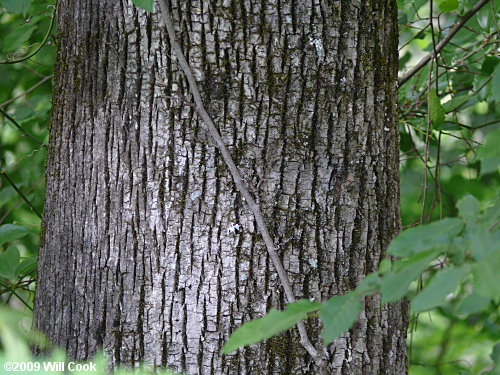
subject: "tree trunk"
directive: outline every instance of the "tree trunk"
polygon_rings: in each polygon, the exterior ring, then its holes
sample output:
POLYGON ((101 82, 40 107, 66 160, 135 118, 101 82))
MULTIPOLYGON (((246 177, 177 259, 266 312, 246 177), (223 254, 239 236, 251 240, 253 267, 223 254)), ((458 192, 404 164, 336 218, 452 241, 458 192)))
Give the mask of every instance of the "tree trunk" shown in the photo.
MULTIPOLYGON (((49 154, 47 164, 47 188, 34 324, 76 359, 88 359, 102 346, 115 364, 132 365, 140 361, 192 374, 317 374, 313 360, 303 349, 294 330, 226 356, 219 354, 223 343, 240 324, 262 315, 272 307, 284 308, 285 296, 253 218, 216 148, 208 140, 193 106, 185 77, 175 61, 161 17, 133 7, 128 1, 79 0, 58 2, 58 45, 49 154)), ((397 111, 397 0, 358 1, 246 0, 183 0, 170 3, 179 40, 200 85, 205 102, 247 183, 253 185, 297 298, 326 299, 355 287, 365 274, 376 269, 386 247, 400 228, 397 111)), ((350 331, 328 347, 333 374, 406 374, 407 368, 405 340, 408 316, 405 302, 381 308, 379 298, 367 298, 359 320, 350 331)), ((319 347, 320 322, 311 319, 306 323, 310 338, 319 347)))

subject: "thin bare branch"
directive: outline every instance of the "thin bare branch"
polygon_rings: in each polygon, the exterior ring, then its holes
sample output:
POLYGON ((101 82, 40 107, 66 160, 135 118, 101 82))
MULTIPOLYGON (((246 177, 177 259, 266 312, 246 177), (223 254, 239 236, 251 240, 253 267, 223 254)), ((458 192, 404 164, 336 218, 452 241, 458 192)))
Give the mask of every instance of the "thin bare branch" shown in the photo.
POLYGON ((0 107, 3 107, 13 102, 23 96, 26 95, 40 86, 45 82, 53 78, 53 75, 48 75, 50 76, 45 76, 44 78, 34 85, 25 91, 15 97, 8 100, 2 103, 0 103, 0 107))
POLYGON ((7 181, 13 188, 16 192, 30 207, 37 216, 41 219, 42 219, 42 215, 41 214, 32 203, 23 193, 16 185, 12 180, 4 171, 0 171, 0 175, 6 179, 7 181))
POLYGON ((2 115, 10 121, 24 136, 32 140, 38 144, 42 147, 47 149, 47 146, 41 141, 27 132, 18 122, 1 108, 0 109, 0 114, 2 115))

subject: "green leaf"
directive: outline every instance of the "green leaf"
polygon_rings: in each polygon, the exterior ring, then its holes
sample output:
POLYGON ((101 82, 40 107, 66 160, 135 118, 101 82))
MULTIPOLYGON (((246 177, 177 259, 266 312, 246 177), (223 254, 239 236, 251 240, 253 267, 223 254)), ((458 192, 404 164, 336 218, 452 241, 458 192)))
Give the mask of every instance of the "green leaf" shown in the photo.
POLYGON ((409 256, 418 252, 426 251, 430 249, 442 248, 451 244, 454 237, 462 231, 464 224, 459 218, 447 218, 427 225, 421 225, 407 229, 398 235, 391 243, 388 250, 390 254, 401 257, 409 256))
POLYGON ((500 60, 498 57, 494 56, 486 56, 484 60, 481 68, 481 72, 488 75, 494 72, 495 68, 500 60))
POLYGON ((493 299, 498 299, 500 296, 500 252, 496 251, 497 252, 491 252, 480 261, 474 265, 473 269, 474 281, 474 291, 479 295, 493 299))
POLYGON ((249 345, 266 339, 275 335, 291 327, 306 317, 308 313, 312 312, 318 309, 321 303, 302 299, 287 306, 286 310, 280 311, 272 308, 269 313, 262 317, 251 321, 244 324, 235 331, 230 337, 222 349, 223 354, 229 353, 243 346, 249 345))
POLYGON ((487 225, 473 224, 468 227, 465 236, 472 255, 475 260, 479 261, 489 254, 491 252, 496 251, 500 251, 500 240, 498 231, 489 231, 487 225))
POLYGON ((37 258, 36 256, 34 257, 30 257, 24 260, 20 263, 17 266, 15 270, 16 278, 20 276, 22 276, 23 277, 32 273, 36 270, 37 264, 37 258))
POLYGON ((426 38, 426 34, 425 30, 423 30, 419 32, 414 36, 415 39, 419 39, 421 40, 426 38))
POLYGON ((0 190, 0 207, 2 207, 8 203, 9 202, 11 202, 11 199, 16 196, 17 193, 15 191, 11 186, 9 186, 0 190))
POLYGON ((0 227, 0 245, 6 242, 15 240, 23 237, 27 235, 28 231, 25 227, 17 225, 11 224, 6 224, 1 226, 0 227))
MULTIPOLYGON (((2 306, 0 309, 0 338, 2 345, 2 351, 0 354, 4 354, 8 360, 17 361, 28 361, 31 357, 27 339, 26 328, 23 329, 23 320, 30 317, 27 313, 18 310, 8 309, 2 306)), ((7 373, 5 370, 1 373, 7 373)))
POLYGON ((450 12, 458 8, 459 4, 459 1, 457 0, 443 0, 439 2, 439 7, 442 12, 450 12))
POLYGON ((27 13, 32 2, 32 0, 0 0, 0 6, 4 8, 10 13, 23 13, 23 14, 27 13))
POLYGON ((438 271, 437 273, 426 287, 412 299, 411 304, 412 312, 419 312, 431 309, 442 304, 448 294, 452 293, 456 289, 458 284, 465 275, 468 269, 468 267, 463 266, 458 268, 453 267, 449 267, 446 269, 438 271))
POLYGON ((459 210, 459 214, 467 223, 471 223, 476 221, 480 211, 480 207, 479 202, 475 197, 469 194, 464 197, 458 202, 456 206, 459 210))
POLYGON ((494 99, 498 102, 496 103, 500 102, 500 64, 497 64, 492 77, 492 92, 494 99))
POLYGON ((465 103, 469 101, 474 96, 470 95, 459 95, 461 96, 456 96, 451 99, 442 105, 442 106, 445 111, 445 112, 449 112, 461 106, 465 103))
MULTIPOLYGON (((366 292, 370 293, 379 289, 381 284, 381 280, 378 273, 372 273, 368 275, 361 281, 356 289, 356 291, 362 294, 366 292)), ((380 271, 380 266, 379 269, 380 271)))
POLYGON ((429 114, 432 125, 437 128, 444 122, 445 118, 445 111, 442 106, 440 100, 437 95, 435 89, 431 89, 428 96, 429 108, 429 114))
POLYGON ((411 52, 407 51, 399 60, 399 68, 400 70, 404 68, 407 62, 411 59, 412 56, 411 52))
POLYGON ((430 262, 436 258, 437 254, 430 252, 430 254, 417 254, 411 259, 406 261, 404 267, 402 267, 396 271, 386 274, 382 279, 382 284, 380 290, 382 297, 382 301, 383 303, 396 301, 402 298, 407 293, 410 283, 419 277, 428 266, 430 262))
POLYGON ((404 3, 404 7, 402 6, 398 6, 398 9, 400 9, 400 11, 404 11, 404 14, 406 14, 409 21, 412 21, 415 17, 416 12, 424 5, 425 5, 427 1, 425 0, 418 0, 409 2, 406 1, 402 3, 404 3))
POLYGON ((473 292, 468 295, 459 302, 456 308, 456 313, 460 315, 463 314, 467 314, 476 313, 481 311, 487 307, 490 300, 491 299, 477 294, 477 293, 473 292))
POLYGON ((324 302, 320 309, 320 316, 324 326, 322 336, 325 344, 329 344, 336 339, 343 333, 352 327, 353 324, 357 319, 361 309, 360 295, 357 293, 351 292, 345 295, 333 297, 324 302))
POLYGON ((500 128, 498 128, 489 132, 486 136, 484 143, 479 147, 476 155, 477 159, 481 161, 481 175, 482 175, 498 171, 500 164, 500 147, 497 146, 500 144, 500 128))
POLYGON ((153 12, 153 4, 154 0, 132 0, 133 4, 140 8, 141 8, 149 12, 153 12))
POLYGON ((3 254, 0 254, 0 276, 9 279, 15 279, 16 275, 15 271, 20 259, 20 255, 18 249, 14 246, 9 246, 3 254))
POLYGON ((500 194, 499 194, 491 200, 488 206, 484 211, 481 222, 482 221, 487 227, 489 227, 494 224, 498 221, 500 220, 500 194))
POLYGON ((496 343, 494 347, 490 356, 495 365, 495 366, 492 372, 488 373, 491 375, 496 375, 500 374, 500 343, 496 343))
POLYGON ((389 259, 385 258, 383 259, 382 259, 379 265, 377 272, 380 276, 385 274, 386 273, 391 271, 392 269, 392 261, 389 259))
MULTIPOLYGON (((462 130, 464 128, 459 125, 461 123, 454 123, 446 121, 437 129, 435 130, 447 131, 451 130, 456 131, 462 130)), ((468 126, 466 124, 462 124, 460 125, 464 125, 468 126)))
POLYGON ((29 39, 32 34, 37 28, 35 25, 24 25, 17 28, 9 33, 4 39, 4 46, 5 50, 11 51, 16 50, 25 42, 29 39))

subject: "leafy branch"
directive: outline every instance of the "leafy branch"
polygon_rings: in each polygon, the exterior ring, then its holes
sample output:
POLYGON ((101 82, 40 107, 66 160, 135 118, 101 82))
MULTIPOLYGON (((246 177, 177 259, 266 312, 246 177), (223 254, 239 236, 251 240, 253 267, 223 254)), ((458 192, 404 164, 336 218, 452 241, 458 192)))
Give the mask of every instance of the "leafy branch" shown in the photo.
POLYGON ((491 0, 481 0, 471 8, 453 27, 449 32, 433 49, 434 50, 430 52, 424 57, 411 69, 404 75, 399 79, 399 86, 401 86, 405 83, 411 78, 430 61, 438 55, 441 50, 442 50, 461 28, 465 26, 466 22, 484 6, 491 0))
POLYGON ((453 304, 458 314, 466 314, 478 308, 473 303, 480 300, 483 306, 490 302, 497 303, 500 295, 500 230, 490 226, 500 220, 500 198, 480 215, 478 200, 469 195, 460 200, 457 205, 461 218, 449 218, 426 225, 422 225, 405 230, 394 239, 388 249, 390 255, 398 259, 392 263, 387 259, 382 261, 377 272, 369 274, 360 283, 356 289, 342 296, 335 296, 322 303, 301 300, 288 305, 285 311, 272 310, 267 315, 244 324, 234 332, 223 348, 223 352, 230 352, 242 346, 248 345, 270 337, 292 326, 306 317, 312 312, 319 310, 323 326, 322 336, 326 343, 332 342, 351 327, 358 316, 361 309, 360 298, 381 293, 383 303, 394 302, 406 296, 411 300, 411 312, 418 313, 444 305, 448 296, 453 293, 462 283, 469 283, 469 274, 473 274, 472 291, 466 296, 454 296, 453 304), (433 273, 431 279, 419 293, 415 294, 411 284, 425 273, 433 273), (444 256, 448 258, 447 265, 437 269, 433 266, 437 259, 444 256))

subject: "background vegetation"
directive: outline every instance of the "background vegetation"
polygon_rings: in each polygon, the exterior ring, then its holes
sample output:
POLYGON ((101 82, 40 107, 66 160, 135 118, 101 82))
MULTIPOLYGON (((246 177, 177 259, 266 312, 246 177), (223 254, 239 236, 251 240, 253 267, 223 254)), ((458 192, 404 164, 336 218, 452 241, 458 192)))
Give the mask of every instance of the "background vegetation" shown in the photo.
MULTIPOLYGON (((336 299, 330 307, 347 306, 347 316, 352 316, 361 295, 380 291, 387 302, 405 295, 414 301, 409 337, 410 375, 500 373, 500 364, 495 370, 494 363, 500 362, 500 329, 498 322, 500 251, 499 195, 500 175, 500 81, 498 12, 500 1, 487 1, 458 31, 441 50, 440 43, 480 1, 462 0, 398 0, 400 28, 400 77, 399 102, 401 149, 401 212, 406 230, 391 246, 390 253, 403 258, 394 264, 382 263, 380 271, 359 288, 357 298, 336 299), (401 285, 395 277, 410 270, 414 273, 403 290, 393 290, 391 286, 401 285), (410 69, 428 54, 438 52, 420 71, 412 75, 410 69)), ((0 305, 0 360, 29 357, 27 342, 36 281, 36 260, 44 198, 44 168, 51 103, 56 27, 50 28, 55 4, 46 0, 0 0, 0 214, 0 305), (42 47, 33 57, 24 58, 42 47)), ((299 311, 284 328, 318 310, 325 323, 324 339, 331 340, 349 327, 349 320, 329 312, 329 305, 303 303, 298 309, 289 308, 275 317, 299 311)), ((232 337, 225 351, 264 338, 246 333, 243 327, 243 333, 232 337)), ((149 0, 136 0, 137 5, 148 8, 149 0)))

